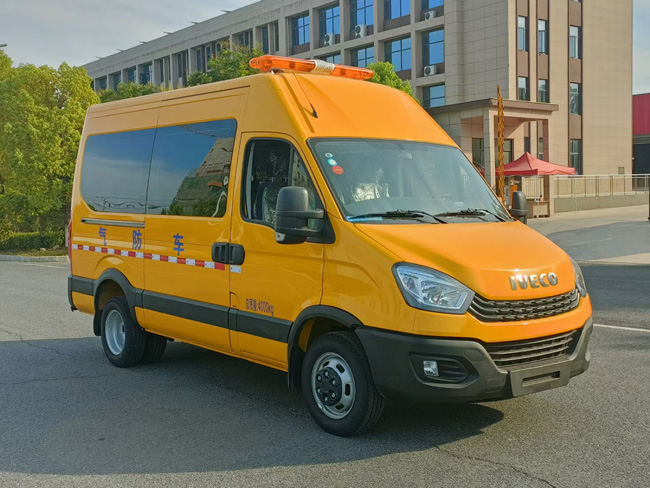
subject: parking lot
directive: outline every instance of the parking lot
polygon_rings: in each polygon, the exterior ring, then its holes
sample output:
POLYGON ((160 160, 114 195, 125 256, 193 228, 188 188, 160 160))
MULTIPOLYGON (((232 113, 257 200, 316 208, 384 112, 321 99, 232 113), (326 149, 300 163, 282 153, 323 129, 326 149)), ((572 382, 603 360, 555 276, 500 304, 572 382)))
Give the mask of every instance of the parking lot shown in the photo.
POLYGON ((605 486, 648 487, 650 476, 650 303, 650 265, 583 265, 597 325, 591 340, 592 366, 586 374, 573 379, 568 387, 501 402, 450 406, 389 404, 378 427, 367 435, 346 440, 323 433, 310 418, 300 394, 287 392, 284 373, 179 343, 171 343, 161 363, 123 370, 114 367, 105 359, 99 339, 91 335, 91 317, 68 310, 66 282, 69 267, 65 264, 0 262, 0 486, 309 486, 605 486))

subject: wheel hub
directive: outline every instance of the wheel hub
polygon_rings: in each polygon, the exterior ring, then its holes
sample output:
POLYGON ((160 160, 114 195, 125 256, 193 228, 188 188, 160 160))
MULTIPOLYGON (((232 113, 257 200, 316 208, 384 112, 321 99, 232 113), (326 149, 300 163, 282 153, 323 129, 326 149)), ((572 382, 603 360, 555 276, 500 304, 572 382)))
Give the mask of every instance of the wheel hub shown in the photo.
POLYGON ((330 367, 324 367, 317 372, 315 380, 316 390, 317 395, 324 405, 331 406, 335 405, 340 402, 342 395, 342 381, 340 376, 336 370, 330 367))

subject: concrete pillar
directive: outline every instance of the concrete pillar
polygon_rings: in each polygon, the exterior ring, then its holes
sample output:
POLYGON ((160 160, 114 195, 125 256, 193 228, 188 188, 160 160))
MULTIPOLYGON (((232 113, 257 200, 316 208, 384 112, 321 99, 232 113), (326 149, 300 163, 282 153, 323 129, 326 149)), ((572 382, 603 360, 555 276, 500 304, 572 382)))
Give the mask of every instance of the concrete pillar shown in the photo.
POLYGON ((142 65, 140 64, 136 64, 136 69, 135 84, 141 84, 142 65))
MULTIPOLYGON (((351 24, 351 15, 350 0, 340 0, 339 6, 340 14, 340 26, 341 36, 340 41, 344 42, 350 39, 350 32, 353 26, 351 24)), ((344 56, 342 52, 342 61, 344 56)))
POLYGON ((494 188, 496 184, 496 180, 495 173, 496 169, 495 154, 495 149, 496 125, 495 120, 496 112, 488 109, 484 109, 483 119, 484 145, 484 154, 485 176, 488 183, 494 188))
POLYGON ((160 86, 162 80, 160 78, 160 64, 159 60, 154 59, 152 62, 152 66, 151 83, 155 86, 160 86))
POLYGON ((543 133, 540 137, 543 137, 543 149, 544 155, 543 160, 550 161, 551 156, 550 153, 549 126, 548 128, 549 123, 548 119, 542 121, 543 133))
POLYGON ((179 88, 178 81, 182 74, 180 73, 178 68, 179 64, 179 59, 180 53, 176 53, 178 54, 170 55, 170 59, 171 71, 170 69, 171 77, 170 83, 173 88, 179 88))
POLYGON ((326 33, 320 33, 319 16, 319 9, 310 9, 309 13, 310 19, 310 33, 311 51, 320 47, 320 38, 326 33))
POLYGON ((411 33, 411 79, 415 80, 419 76, 423 76, 423 54, 422 37, 422 33, 418 32, 411 33))
MULTIPOLYGON (((374 29, 375 34, 384 30, 383 28, 384 18, 384 0, 373 0, 374 29)), ((383 61, 383 55, 382 58, 383 61)))
POLYGON ((187 50, 188 62, 188 75, 197 72, 198 70, 196 55, 196 49, 192 48, 191 48, 187 50))
POLYGON ((278 22, 279 36, 279 43, 278 50, 280 54, 287 56, 291 56, 291 41, 289 31, 290 33, 290 19, 285 18, 281 17, 278 22))

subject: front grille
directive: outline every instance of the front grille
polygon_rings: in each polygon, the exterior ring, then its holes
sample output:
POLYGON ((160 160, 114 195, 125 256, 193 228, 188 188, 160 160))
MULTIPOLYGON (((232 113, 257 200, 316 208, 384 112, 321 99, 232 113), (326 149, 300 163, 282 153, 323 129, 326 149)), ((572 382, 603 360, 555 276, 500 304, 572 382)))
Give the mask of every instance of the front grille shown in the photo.
POLYGON ((501 368, 506 368, 518 365, 526 364, 571 354, 579 337, 579 330, 574 330, 569 332, 547 337, 510 342, 500 343, 485 344, 485 348, 497 366, 501 368))
POLYGON ((576 308, 579 302, 579 294, 576 288, 573 291, 560 295, 550 297, 526 300, 510 301, 502 301, 486 299, 478 295, 475 296, 469 308, 469 312, 478 319, 484 322, 507 322, 538 319, 562 314, 570 311, 576 308))

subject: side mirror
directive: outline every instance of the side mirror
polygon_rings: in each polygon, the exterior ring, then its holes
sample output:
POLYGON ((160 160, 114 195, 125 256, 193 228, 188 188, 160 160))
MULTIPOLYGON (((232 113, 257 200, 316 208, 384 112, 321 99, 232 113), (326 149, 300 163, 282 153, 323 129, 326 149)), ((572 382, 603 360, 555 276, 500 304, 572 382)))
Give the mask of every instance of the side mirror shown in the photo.
POLYGON ((528 209, 526 197, 523 191, 516 191, 512 193, 512 208, 510 209, 510 213, 514 218, 518 219, 524 223, 527 223, 527 217, 528 209))
POLYGON ((310 237, 318 237, 322 236, 323 230, 312 229, 308 227, 308 219, 325 219, 325 213, 323 209, 313 210, 309 210, 309 199, 307 190, 302 187, 285 187, 279 190, 276 208, 276 220, 275 224, 276 242, 283 244, 298 244, 303 243, 310 237))

